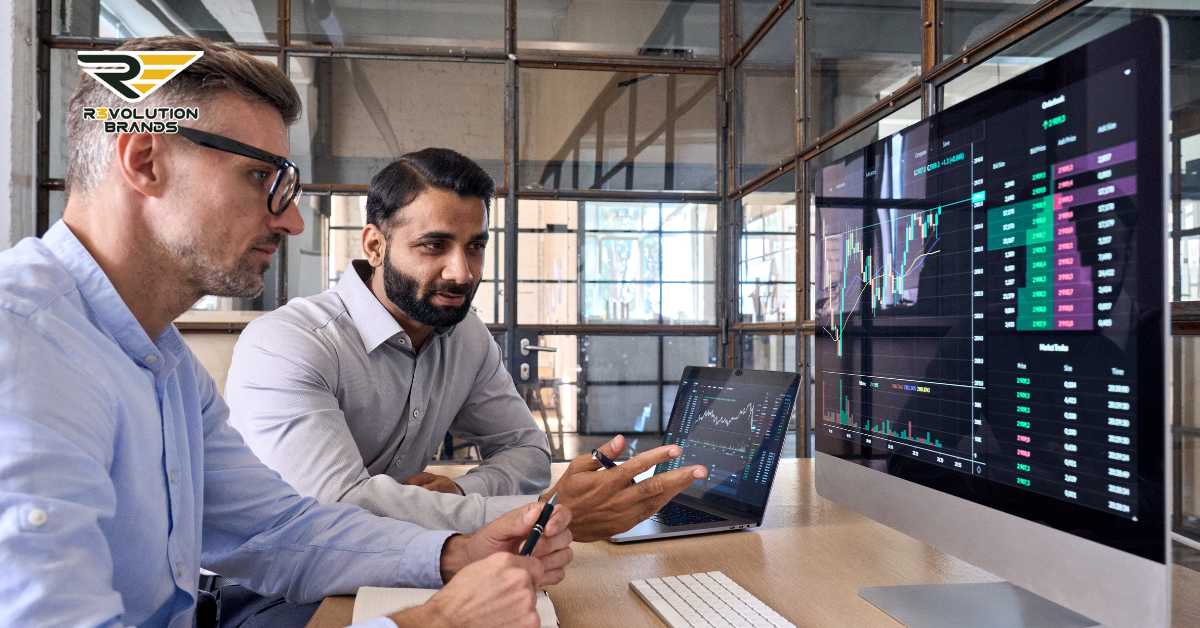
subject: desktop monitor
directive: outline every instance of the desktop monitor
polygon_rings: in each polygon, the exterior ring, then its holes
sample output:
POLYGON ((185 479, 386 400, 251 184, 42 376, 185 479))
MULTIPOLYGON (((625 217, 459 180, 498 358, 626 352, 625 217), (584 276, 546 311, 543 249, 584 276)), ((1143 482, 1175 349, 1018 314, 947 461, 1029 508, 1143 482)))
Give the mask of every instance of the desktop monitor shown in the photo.
MULTIPOLYGON (((1015 585, 1095 621, 1114 626, 1156 626, 1169 624, 1169 586, 1166 397, 1165 206, 1166 24, 1152 17, 1109 34, 882 140, 815 172, 817 333, 815 342, 816 482, 819 493, 976 565, 1015 585)), ((963 617, 957 625, 980 625, 963 617)))

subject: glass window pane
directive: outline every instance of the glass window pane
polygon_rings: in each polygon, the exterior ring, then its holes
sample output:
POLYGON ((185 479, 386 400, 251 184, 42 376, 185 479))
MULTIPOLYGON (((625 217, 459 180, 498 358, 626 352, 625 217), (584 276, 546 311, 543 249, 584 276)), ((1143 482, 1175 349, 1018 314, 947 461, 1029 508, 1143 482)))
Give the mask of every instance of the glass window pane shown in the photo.
MULTIPOLYGON (((578 201, 536 200, 523 199, 519 201, 520 210, 517 225, 521 229, 539 229, 544 228, 551 231, 565 231, 577 229, 578 216, 580 203, 578 201)), ((496 222, 497 227, 503 227, 503 220, 496 222)))
MULTIPOLYGON (((743 197, 740 201, 742 208, 743 233, 794 233, 797 227, 796 196, 793 191, 785 192, 754 192, 743 197)), ((784 175, 784 179, 795 182, 790 175, 784 175)))
POLYGON ((503 281, 503 272, 505 260, 505 252, 504 245, 505 235, 502 231, 492 230, 490 234, 490 238, 485 252, 485 256, 482 279, 489 280, 503 281))
POLYGON ((742 363, 745 368, 776 371, 797 372, 796 345, 796 336, 792 334, 783 335, 773 334, 747 334, 742 336, 742 363))
POLYGON ((492 281, 481 281, 472 301, 472 308, 480 319, 485 323, 495 323, 503 321, 502 299, 497 297, 502 288, 502 284, 492 281))
POLYGON ((797 320, 795 301, 795 283, 754 283, 739 285, 739 313, 743 322, 773 322, 797 320))
POLYGON ((188 33, 222 42, 234 42, 242 44, 277 43, 278 11, 278 0, 245 0, 241 2, 148 2, 141 0, 51 0, 51 30, 54 35, 124 39, 137 37, 188 33))
POLYGON ((717 206, 709 204, 683 203, 661 203, 662 225, 663 231, 710 231, 715 232, 717 228, 717 206))
POLYGON ((588 232, 585 239, 584 276, 588 280, 623 281, 660 281, 660 239, 658 233, 592 233, 588 232))
POLYGON ((335 46, 383 46, 392 45, 427 46, 440 49, 453 48, 503 49, 505 12, 504 2, 493 0, 441 0, 437 2, 366 2, 359 0, 326 0, 322 2, 291 0, 291 38, 293 42, 335 46))
POLYGON ((293 57, 290 64, 292 80, 306 97, 303 120, 292 128, 292 156, 302 169, 305 182, 334 183, 368 183, 373 175, 401 154, 432 146, 455 149, 479 163, 497 182, 503 182, 503 119, 504 65, 488 63, 445 62, 334 58, 293 57))
POLYGON ((625 231, 657 231, 659 227, 659 203, 607 202, 588 202, 584 204, 586 229, 590 231, 612 230, 625 231))
POLYGON ((518 233, 518 278, 575 282, 577 275, 577 267, 578 263, 576 234, 540 233, 518 233))
POLYGON ((1184 301, 1191 301, 1200 300, 1200 236, 1183 237, 1180 242, 1180 298, 1184 301))
POLYGON ((658 323, 660 308, 660 285, 656 283, 586 283, 584 291, 584 322, 593 323, 605 322, 646 323, 658 323))
POLYGON ((795 21, 793 8, 778 21, 737 69, 739 88, 737 113, 738 185, 743 184, 794 155, 796 151, 795 21))
POLYGON ((49 114, 50 118, 49 159, 49 178, 65 178, 67 169, 67 130, 66 126, 68 103, 77 86, 81 74, 76 60, 77 50, 51 49, 50 54, 50 85, 49 114))
POLYGON ((590 385, 586 387, 585 414, 587 431, 593 433, 607 433, 620 432, 626 434, 644 432, 659 432, 661 400, 657 385, 590 385))
POLYGON ((762 282, 795 281, 796 271, 796 237, 791 234, 786 235, 743 235, 742 240, 741 259, 739 265, 739 280, 743 282, 762 282))
POLYGON ((657 382, 659 375, 659 349, 660 339, 656 336, 584 336, 583 341, 583 360, 587 373, 588 382, 657 382))
POLYGON ((662 285, 663 312, 663 323, 670 324, 690 324, 715 323, 715 283, 675 283, 662 285))
POLYGON ((519 48, 571 52, 594 55, 638 55, 675 58, 717 57, 719 53, 719 1, 715 0, 521 0, 517 3, 519 48))
POLYGON ((578 301, 578 289, 577 284, 570 282, 539 283, 533 282, 517 282, 517 293, 518 324, 574 324, 579 322, 577 305, 578 301))
MULTIPOLYGON (((676 336, 663 338, 663 375, 664 381, 679 381, 686 366, 716 366, 718 358, 716 338, 706 336, 676 336)), ((664 404, 664 408, 670 409, 670 404, 664 404)), ((675 395, 673 390, 670 399, 675 395)))
POLYGON ((1027 13, 1039 0, 1004 0, 981 2, 977 0, 942 0, 942 59, 954 56, 988 36, 1000 30, 1017 18, 1027 13))
POLYGON ((709 282, 713 281, 717 262, 715 253, 716 237, 714 233, 687 233, 685 234, 666 234, 662 236, 662 258, 668 262, 664 265, 662 276, 663 281, 683 281, 687 282, 704 281, 709 282))
MULTIPOLYGON (((736 0, 735 5, 737 27, 739 40, 743 42, 751 36, 771 11, 778 4, 778 0, 736 0)), ((788 19, 787 15, 780 19, 788 19)))
MULTIPOLYGON (((717 109, 716 76, 678 75, 522 68, 520 72, 520 186, 527 190, 567 190, 571 189, 716 191, 717 185, 717 109)), ((503 91, 496 93, 496 103, 501 103, 503 91)))
POLYGON ((62 218, 66 203, 66 192, 58 190, 50 190, 48 200, 48 225, 52 225, 62 218))
POLYGON ((865 10, 863 5, 825 0, 806 0, 807 4, 809 53, 811 71, 809 100, 816 136, 825 133, 908 82, 919 73, 922 39, 921 0, 899 0, 865 10))
POLYGON ((548 413, 551 417, 551 426, 558 427, 553 422, 556 415, 562 422, 562 431, 569 433, 578 432, 578 379, 580 374, 579 361, 579 337, 564 335, 543 335, 538 337, 538 345, 556 347, 557 352, 542 352, 538 354, 538 375, 543 403, 548 404, 548 413))
MULTIPOLYGON (((1181 212, 1179 229, 1184 230, 1200 227, 1200 127, 1195 134, 1181 139, 1180 144, 1181 184, 1181 212)), ((1200 82, 1200 71, 1195 79, 1200 82)))
MULTIPOLYGON (((287 298, 311 296, 320 293, 328 287, 328 266, 329 260, 326 249, 326 215, 330 198, 326 195, 301 195, 298 205, 304 224, 304 229, 300 234, 288 236, 287 253, 287 298)), ((353 236, 360 236, 360 232, 353 232, 353 236)), ((354 257, 361 257, 361 252, 354 257)))

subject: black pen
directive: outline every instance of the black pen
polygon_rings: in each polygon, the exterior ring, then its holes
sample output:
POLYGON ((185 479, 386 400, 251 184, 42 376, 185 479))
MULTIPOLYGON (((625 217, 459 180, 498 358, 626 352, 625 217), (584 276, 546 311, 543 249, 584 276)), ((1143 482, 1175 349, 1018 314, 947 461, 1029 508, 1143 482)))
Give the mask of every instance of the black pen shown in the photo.
MULTIPOLYGON (((591 453, 593 458, 598 461, 601 465, 607 469, 612 469, 618 466, 617 464, 599 449, 593 449, 591 453)), ((636 480, 631 480, 631 484, 636 484, 636 480)))
POLYGON ((552 514, 556 502, 557 494, 556 492, 547 501, 543 507, 540 514, 529 535, 519 552, 520 556, 528 556, 532 554, 537 543, 544 532, 547 524, 552 514))

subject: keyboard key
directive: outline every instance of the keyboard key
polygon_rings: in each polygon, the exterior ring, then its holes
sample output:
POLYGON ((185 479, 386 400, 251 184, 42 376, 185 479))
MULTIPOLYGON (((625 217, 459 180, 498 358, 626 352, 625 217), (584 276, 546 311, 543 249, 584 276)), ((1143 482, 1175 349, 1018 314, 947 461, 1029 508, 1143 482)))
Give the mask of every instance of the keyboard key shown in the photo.
POLYGON ((725 518, 673 502, 669 502, 650 518, 666 526, 680 526, 721 521, 725 518))
POLYGON ((793 625, 721 572, 702 572, 670 577, 631 581, 630 586, 657 615, 672 628, 698 628, 710 626, 714 628, 787 628, 793 625))

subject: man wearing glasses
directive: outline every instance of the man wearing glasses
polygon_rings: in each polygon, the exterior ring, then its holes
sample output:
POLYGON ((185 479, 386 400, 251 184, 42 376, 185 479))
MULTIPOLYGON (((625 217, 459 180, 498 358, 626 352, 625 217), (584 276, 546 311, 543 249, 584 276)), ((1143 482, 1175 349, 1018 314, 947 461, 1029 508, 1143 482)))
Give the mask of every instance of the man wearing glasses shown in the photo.
POLYGON ((381 518, 349 505, 323 505, 299 495, 251 453, 227 422, 228 410, 207 373, 187 348, 171 322, 204 294, 249 297, 262 291, 262 276, 282 238, 304 229, 295 201, 300 189, 298 168, 288 160, 286 126, 299 117, 300 97, 278 68, 227 47, 185 37, 127 41, 124 50, 203 50, 201 58, 138 106, 199 106, 200 120, 175 135, 132 133, 108 135, 80 114, 84 106, 124 106, 95 81, 83 76, 68 108, 68 201, 63 218, 40 239, 28 238, 0 255, 0 557, 0 626, 106 625, 192 626, 200 566, 207 567, 258 592, 306 604, 365 585, 446 587, 423 606, 372 623, 378 626, 537 625, 533 587, 560 580, 570 557, 569 509, 556 510, 533 559, 514 555, 537 515, 536 507, 513 511, 469 536, 381 518))

